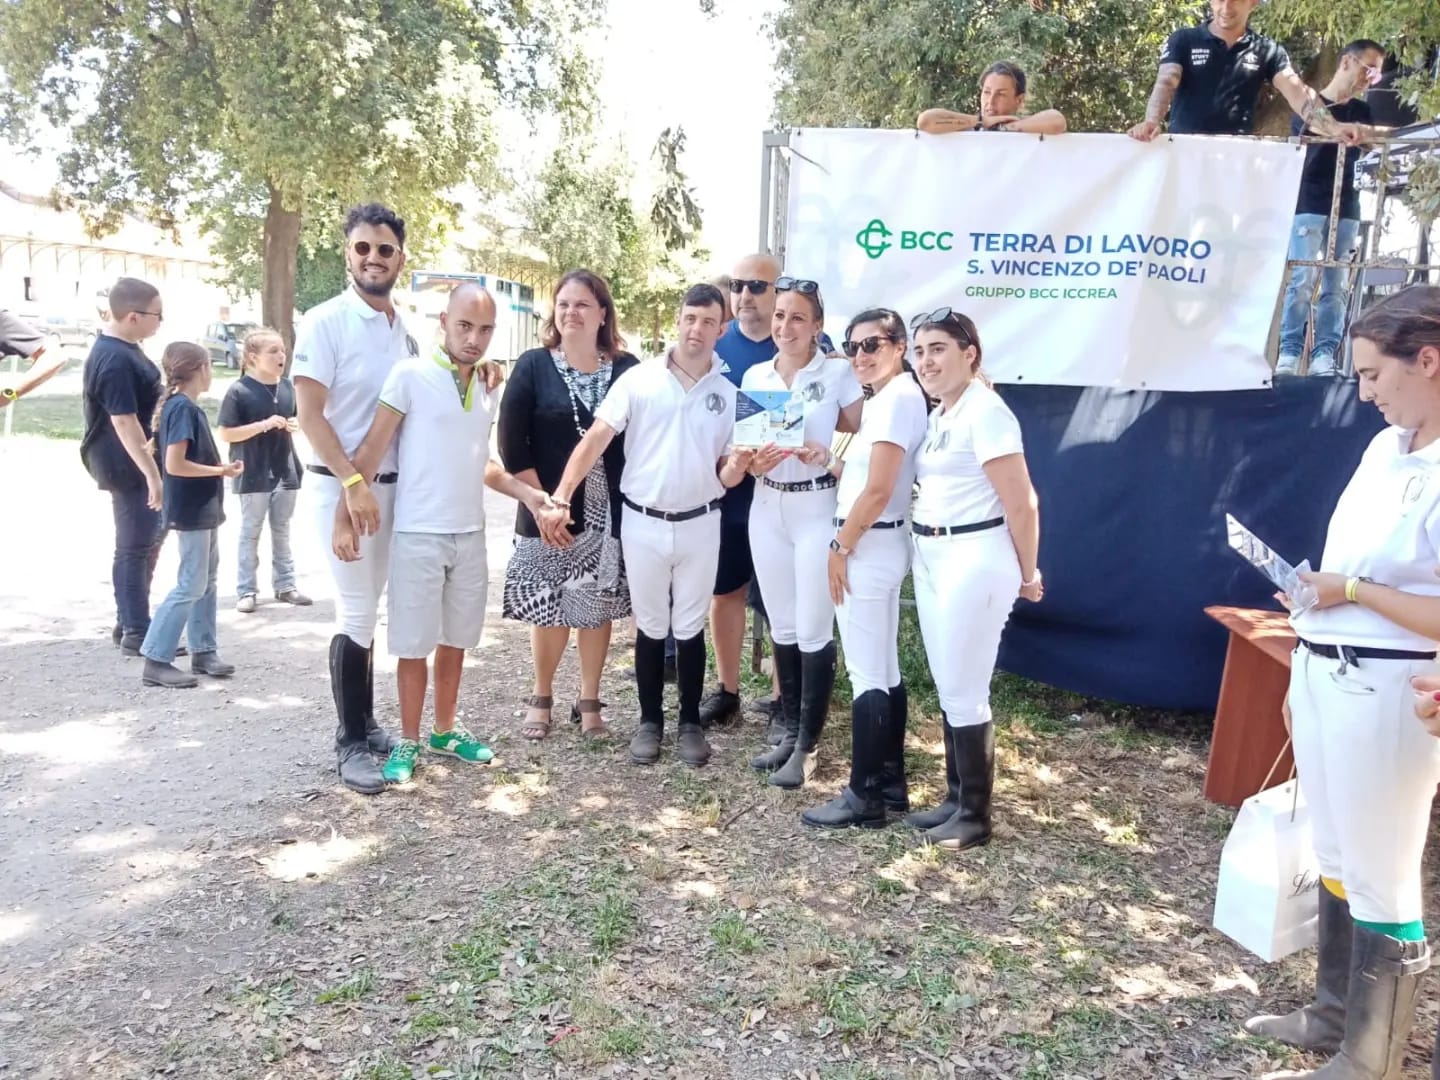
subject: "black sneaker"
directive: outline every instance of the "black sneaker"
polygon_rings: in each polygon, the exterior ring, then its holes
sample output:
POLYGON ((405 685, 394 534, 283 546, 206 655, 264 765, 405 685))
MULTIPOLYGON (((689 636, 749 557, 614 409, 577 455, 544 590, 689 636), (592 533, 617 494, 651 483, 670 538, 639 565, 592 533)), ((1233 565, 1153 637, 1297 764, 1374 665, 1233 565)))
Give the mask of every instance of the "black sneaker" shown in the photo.
POLYGON ((699 721, 702 729, 735 722, 741 715, 741 701, 739 695, 728 691, 722 687, 718 687, 700 703, 699 709, 699 721))
POLYGON ((234 674, 236 670, 235 666, 221 660, 215 651, 198 653, 191 657, 191 671, 195 674, 201 674, 218 678, 228 677, 234 674))

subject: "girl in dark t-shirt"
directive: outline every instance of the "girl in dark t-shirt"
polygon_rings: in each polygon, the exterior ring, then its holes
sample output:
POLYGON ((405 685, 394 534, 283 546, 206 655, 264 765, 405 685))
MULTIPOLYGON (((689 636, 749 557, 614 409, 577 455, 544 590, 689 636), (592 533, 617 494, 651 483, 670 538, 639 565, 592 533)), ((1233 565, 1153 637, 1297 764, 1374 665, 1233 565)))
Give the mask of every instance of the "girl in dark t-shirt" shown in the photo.
POLYGON ((207 350, 193 343, 177 342, 167 346, 162 358, 166 390, 156 413, 155 429, 163 482, 163 516, 165 527, 177 533, 180 561, 177 584, 153 616, 140 651, 145 659, 143 685, 180 688, 197 686, 196 673, 219 677, 233 675, 234 667, 221 661, 216 651, 216 582, 218 566, 218 528, 223 520, 223 478, 241 475, 243 462, 222 464, 205 414, 196 399, 211 386, 212 370, 207 350), (191 674, 182 672, 173 665, 182 629, 186 635, 191 655, 191 674))

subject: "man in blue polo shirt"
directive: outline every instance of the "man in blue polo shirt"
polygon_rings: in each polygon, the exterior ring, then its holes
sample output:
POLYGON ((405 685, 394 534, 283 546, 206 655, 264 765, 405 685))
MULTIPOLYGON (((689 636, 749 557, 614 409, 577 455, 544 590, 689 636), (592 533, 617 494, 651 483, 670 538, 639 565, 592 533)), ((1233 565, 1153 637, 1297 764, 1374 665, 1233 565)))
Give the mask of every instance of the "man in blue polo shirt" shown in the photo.
MULTIPOLYGON (((724 495, 721 510, 721 545, 710 618, 719 686, 702 702, 700 712, 702 727, 734 720, 740 714, 739 675, 745 629, 747 596, 753 572, 747 523, 754 490, 754 478, 748 475, 724 495)), ((738 388, 746 370, 776 356, 770 328, 776 305, 774 284, 780 274, 780 265, 772 255, 762 253, 746 256, 736 264, 731 274, 730 299, 734 316, 715 347, 724 364, 722 374, 738 388)))
POLYGON ((1156 138, 1168 113, 1170 133, 1251 135, 1260 88, 1269 81, 1314 133, 1352 145, 1362 138, 1356 125, 1339 122, 1294 70, 1285 49, 1275 41, 1250 29, 1248 19, 1261 0, 1211 0, 1211 20, 1200 26, 1177 29, 1166 41, 1144 120, 1130 129, 1128 135, 1146 143, 1156 138))

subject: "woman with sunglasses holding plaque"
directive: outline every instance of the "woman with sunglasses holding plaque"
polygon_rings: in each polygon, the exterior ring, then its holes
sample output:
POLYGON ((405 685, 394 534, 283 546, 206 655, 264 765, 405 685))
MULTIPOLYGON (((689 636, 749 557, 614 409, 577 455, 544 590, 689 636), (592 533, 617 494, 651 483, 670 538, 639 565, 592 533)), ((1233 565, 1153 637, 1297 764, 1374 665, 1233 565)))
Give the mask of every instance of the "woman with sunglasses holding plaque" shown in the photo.
POLYGON ((832 802, 802 813, 802 822, 815 828, 884 827, 887 809, 908 809, 902 756, 907 708, 898 655, 900 590, 910 562, 907 517, 914 478, 916 454, 926 434, 927 409, 924 395, 904 365, 907 337, 902 318, 890 309, 870 309, 856 316, 847 328, 843 347, 866 397, 859 428, 843 462, 829 460, 829 470, 839 476, 834 527, 827 564, 827 575, 852 691, 852 758, 849 784, 832 802))
POLYGON ((816 282, 784 276, 774 283, 777 295, 771 335, 777 351, 773 360, 750 367, 742 379, 741 392, 787 392, 804 404, 800 447, 782 447, 770 442, 759 450, 749 470, 759 479, 749 519, 750 540, 756 575, 769 618, 784 729, 779 744, 751 761, 755 770, 772 772, 769 783, 782 788, 799 788, 814 772, 818 741, 827 715, 835 678, 834 613, 827 572, 828 545, 834 533, 837 479, 829 467, 834 432, 855 432, 859 427, 863 394, 847 360, 827 357, 817 345, 824 318, 823 300, 816 282))
POLYGON ((976 326, 968 317, 944 307, 913 320, 916 374, 927 395, 937 402, 915 470, 919 490, 913 509, 913 584, 922 636, 943 713, 947 788, 946 799, 933 809, 908 815, 905 822, 924 831, 923 840, 957 851, 989 842, 995 742, 988 694, 1001 636, 1016 598, 1039 601, 1044 589, 1037 566, 1039 535, 1038 501, 1026 465, 1018 420, 980 374, 982 350, 976 326))

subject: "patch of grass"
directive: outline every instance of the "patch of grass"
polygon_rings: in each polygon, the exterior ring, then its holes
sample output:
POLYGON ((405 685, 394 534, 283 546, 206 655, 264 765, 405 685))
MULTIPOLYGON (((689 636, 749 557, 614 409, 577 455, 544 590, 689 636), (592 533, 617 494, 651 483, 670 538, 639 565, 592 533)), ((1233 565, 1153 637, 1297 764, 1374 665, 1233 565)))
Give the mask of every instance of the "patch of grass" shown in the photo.
POLYGON ((257 1010, 268 1018, 280 1017, 293 1012, 295 987, 292 978, 287 977, 274 983, 266 984, 247 984, 231 995, 231 1000, 236 1004, 253 1012, 257 1010))
POLYGON ((747 955, 758 951, 762 945, 761 939, 747 924, 742 913, 733 911, 724 913, 712 922, 709 928, 709 934, 717 950, 722 953, 747 955))
POLYGON ((1046 1080, 1053 1077, 1070 1076, 1079 1071, 1087 1071, 1113 1059, 1116 1039, 1127 1025, 1116 1013, 1091 1004, 1084 1004, 1056 1016, 1052 1031, 1045 1033, 1024 1033, 1007 1036, 1005 1040, 1011 1047, 1033 1051, 1034 1057, 1019 1076, 1024 1080, 1046 1080))
POLYGON ((645 1028, 636 1024, 628 1024, 607 1030, 600 1040, 600 1049, 609 1056, 627 1058, 638 1056, 646 1049, 647 1033, 645 1028))
POLYGON ((412 1080, 412 1072, 408 1065, 393 1057, 387 1055, 355 1072, 346 1073, 347 1080, 412 1080))
POLYGON ((365 968, 358 971, 340 984, 320 991, 316 998, 317 1004, 326 1004, 357 1001, 365 997, 375 988, 375 974, 373 969, 365 968))
POLYGON ((637 918, 634 900, 630 896, 607 891, 596 908, 591 935, 591 946, 600 957, 607 957, 633 936, 637 918))

